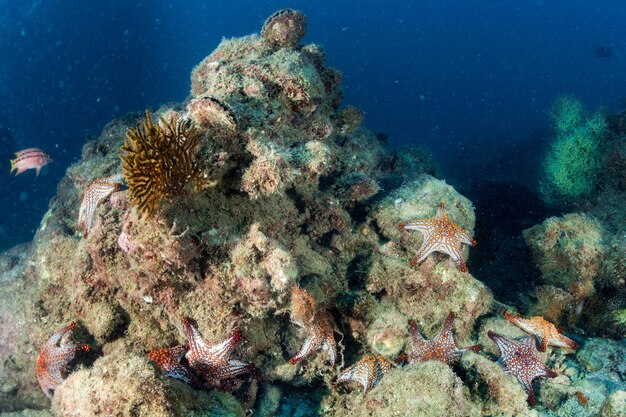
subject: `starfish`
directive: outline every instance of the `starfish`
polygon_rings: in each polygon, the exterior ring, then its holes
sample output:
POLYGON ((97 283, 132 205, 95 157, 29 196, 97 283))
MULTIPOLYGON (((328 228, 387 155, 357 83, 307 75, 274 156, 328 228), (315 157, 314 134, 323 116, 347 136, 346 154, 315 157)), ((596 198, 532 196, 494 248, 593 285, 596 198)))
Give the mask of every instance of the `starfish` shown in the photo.
POLYGON ((410 329, 410 339, 411 353, 408 357, 409 364, 411 364, 433 360, 439 361, 449 365, 453 362, 457 361, 466 351, 470 350, 476 352, 481 350, 481 345, 475 345, 463 348, 458 347, 452 331, 453 322, 455 317, 454 313, 450 312, 446 320, 440 333, 431 340, 425 340, 421 335, 414 320, 409 321, 410 329))
POLYGON ((77 227, 78 231, 82 229, 83 237, 87 237, 91 227, 97 206, 101 203, 114 192, 120 190, 123 177, 120 173, 108 177, 98 178, 94 179, 85 189, 79 212, 77 227))
POLYGON ((147 355, 149 359, 158 365, 164 375, 176 379, 180 380, 195 387, 198 386, 197 380, 191 371, 181 361, 182 359, 188 351, 188 345, 178 345, 170 348, 166 347, 157 349, 150 351, 147 355))
POLYGON ((518 315, 507 312, 503 314, 505 318, 518 326, 526 332, 537 337, 536 338, 539 343, 539 349, 541 352, 545 352, 548 345, 553 346, 567 348, 574 350, 577 349, 577 345, 574 341, 563 335, 558 331, 555 325, 545 320, 543 317, 535 316, 525 319, 518 315))
POLYGON ((342 382, 355 381, 361 384, 364 389, 364 395, 377 385, 388 372, 397 367, 397 365, 383 357, 379 355, 374 356, 366 356, 342 372, 338 379, 338 383, 342 382))
POLYGON ((228 358, 241 337, 241 332, 237 330, 231 333, 228 338, 219 344, 211 345, 205 340, 197 328, 194 320, 186 316, 183 320, 183 327, 189 342, 189 350, 186 352, 185 357, 195 375, 211 387, 225 389, 229 390, 232 385, 232 379, 241 375, 251 373, 256 373, 256 369, 254 365, 235 360, 229 360, 228 358))
POLYGON ((90 349, 89 345, 80 344, 80 345, 69 344, 58 346, 64 335, 76 328, 76 323, 72 321, 69 325, 54 333, 41 349, 40 353, 36 361, 36 377, 43 392, 50 398, 51 398, 56 387, 64 381, 68 365, 75 357, 77 352, 83 351, 87 353, 90 349))
POLYGON ((337 354, 337 348, 334 336, 334 329, 329 319, 319 314, 315 314, 310 322, 303 324, 298 322, 294 322, 305 329, 306 337, 300 350, 289 359, 290 363, 294 364, 306 358, 315 352, 322 350, 328 353, 331 364, 334 368, 337 354))
POLYGON ((300 350, 290 358, 290 363, 294 364, 308 357, 314 353, 321 350, 328 352, 331 366, 335 367, 337 352, 337 348, 334 336, 334 326, 331 317, 325 312, 318 309, 317 304, 311 295, 306 291, 296 286, 292 288, 291 303, 291 319, 293 323, 305 329, 306 337, 304 342, 300 350))
POLYGON ((456 263, 461 271, 466 272, 467 268, 460 251, 462 243, 472 246, 476 246, 476 241, 471 238, 465 231, 450 220, 447 215, 445 210, 444 203, 440 203, 435 218, 418 220, 411 222, 403 222, 398 225, 400 229, 421 231, 423 235, 423 242, 416 256, 410 261, 410 265, 414 266, 420 263, 429 256, 432 252, 440 252, 448 254, 456 263))
POLYGON ((531 406, 537 405, 534 391, 532 387, 533 380, 539 377, 555 378, 558 374, 546 367, 537 353, 534 336, 524 338, 520 340, 512 340, 488 330, 488 336, 497 344, 501 354, 498 363, 503 367, 505 371, 516 376, 518 380, 524 387, 528 395, 528 400, 531 406))

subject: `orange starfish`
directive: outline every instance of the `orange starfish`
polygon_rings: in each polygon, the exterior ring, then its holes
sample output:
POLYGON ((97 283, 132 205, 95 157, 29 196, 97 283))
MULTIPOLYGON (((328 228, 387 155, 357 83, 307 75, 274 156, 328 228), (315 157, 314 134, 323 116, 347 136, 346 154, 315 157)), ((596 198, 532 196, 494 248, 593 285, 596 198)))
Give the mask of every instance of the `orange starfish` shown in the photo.
POLYGON ((59 346, 59 344, 64 335, 76 328, 76 323, 72 322, 54 334, 50 338, 41 349, 40 354, 36 361, 36 377, 43 392, 50 398, 57 386, 64 381, 67 371, 68 364, 75 358, 76 353, 81 351, 88 352, 90 349, 89 345, 78 345, 70 344, 59 346))
POLYGON ((414 320, 409 321, 410 329, 410 339, 411 353, 408 357, 408 362, 411 364, 433 360, 442 362, 448 365, 458 360, 466 351, 470 350, 476 352, 481 350, 481 345, 474 345, 463 348, 458 347, 454 336, 452 332, 452 328, 455 316, 454 313, 450 312, 439 334, 431 340, 425 340, 421 335, 414 320))
POLYGON ((366 356, 342 372, 337 382, 343 382, 354 381, 360 383, 364 389, 364 395, 366 394, 380 382, 386 373, 397 367, 397 365, 381 356, 377 355, 378 356, 366 356))
POLYGON ((295 364, 310 356, 317 351, 327 351, 332 366, 335 365, 337 354, 337 346, 334 336, 334 327, 332 319, 326 311, 319 311, 315 301, 306 291, 294 286, 292 290, 292 322, 305 329, 306 337, 301 349, 289 359, 291 364, 295 364))
POLYGON ((83 231, 83 237, 87 237, 91 227, 97 206, 107 198, 114 192, 120 190, 123 176, 118 174, 107 177, 96 178, 86 187, 79 211, 79 216, 77 225, 77 229, 83 231))
POLYGON ((535 316, 525 319, 518 315, 507 312, 503 313, 505 318, 518 326, 526 332, 535 336, 540 345, 539 350, 542 352, 546 352, 547 345, 572 349, 577 349, 577 345, 574 341, 563 335, 559 332, 555 325, 547 321, 542 316, 535 316))
POLYGON ((448 254, 456 263, 461 271, 466 272, 467 268, 460 251, 462 243, 472 246, 476 246, 476 241, 471 238, 467 232, 448 219, 443 202, 441 203, 434 218, 418 220, 411 222, 403 222, 399 224, 399 228, 407 230, 415 230, 420 231, 423 235, 423 242, 416 256, 410 261, 410 265, 414 266, 420 263, 433 252, 439 252, 448 254))

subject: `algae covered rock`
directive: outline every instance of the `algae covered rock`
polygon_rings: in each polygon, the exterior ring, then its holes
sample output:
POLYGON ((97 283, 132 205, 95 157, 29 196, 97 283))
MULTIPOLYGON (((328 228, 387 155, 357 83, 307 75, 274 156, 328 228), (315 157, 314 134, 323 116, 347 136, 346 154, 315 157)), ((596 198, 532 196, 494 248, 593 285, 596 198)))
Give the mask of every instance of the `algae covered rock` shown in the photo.
POLYGON ((471 352, 469 352, 461 358, 462 367, 467 371, 468 377, 467 381, 471 391, 474 395, 482 397, 482 413, 485 415, 493 415, 512 416, 523 415, 530 410, 526 401, 527 395, 515 376, 506 373, 500 365, 493 361, 481 355, 471 352))
POLYGON ((577 298, 584 299, 592 295, 601 285, 596 282, 600 274, 605 251, 602 226, 598 221, 583 213, 567 214, 561 218, 553 217, 538 225, 524 231, 524 237, 532 252, 534 260, 541 272, 545 283, 568 291, 577 298))
POLYGON ((574 213, 547 219, 542 223, 524 231, 524 237, 531 251, 533 260, 541 273, 543 285, 535 289, 536 298, 534 303, 528 306, 528 310, 534 314, 542 315, 556 323, 578 326, 591 334, 619 338, 626 335, 626 326, 619 318, 619 310, 626 308, 626 276, 624 272, 624 257, 626 246, 620 231, 623 227, 619 221, 606 216, 605 209, 602 204, 591 209, 590 213, 574 213))
POLYGON ((182 416, 206 413, 222 416, 245 416, 244 410, 237 400, 230 394, 218 391, 206 392, 198 391, 180 382, 162 377, 159 370, 144 356, 135 354, 117 343, 106 355, 96 360, 92 367, 75 372, 58 388, 53 400, 52 407, 55 414, 62 416, 92 416, 96 415, 143 416, 182 416))
POLYGON ((399 415, 408 416, 477 416, 481 415, 480 406, 473 401, 467 388, 448 366, 438 362, 430 361, 416 366, 409 366, 389 372, 375 388, 365 397, 361 398, 360 394, 351 393, 351 400, 346 406, 346 410, 338 410, 336 415, 357 416, 395 416, 399 415))
MULTIPOLYGON (((443 201, 451 218, 471 234, 475 220, 472 204, 443 181, 421 174, 436 171, 426 151, 394 152, 385 148, 385 137, 360 126, 363 114, 352 108, 341 111, 340 72, 326 65, 323 49, 316 45, 299 45, 305 30, 303 16, 286 11, 269 19, 261 36, 226 39, 191 72, 191 95, 185 103, 168 105, 142 120, 146 131, 175 115, 185 122, 169 128, 173 138, 193 123, 195 147, 162 165, 166 172, 183 157, 189 173, 148 211, 129 189, 117 191, 95 208, 91 230, 86 237, 75 232, 84 190, 95 178, 121 173, 120 147, 127 132, 134 132, 137 141, 150 139, 137 133, 138 114, 109 123, 98 139, 85 144, 82 159, 71 166, 60 185, 27 256, 0 258, 0 265, 10 276, 0 282, 0 370, 11 376, 4 379, 0 396, 4 409, 46 408, 49 404, 33 378, 36 353, 58 324, 76 320, 81 324, 80 341, 93 346, 93 356, 58 387, 51 404, 57 415, 225 415, 243 415, 244 407, 228 392, 198 390, 163 375, 145 354, 148 350, 182 343, 178 327, 183 316, 194 317, 207 340, 218 340, 234 328, 242 331, 236 358, 256 365, 263 377, 258 408, 268 415, 298 411, 301 404, 311 416, 320 404, 336 394, 332 387, 333 371, 320 354, 297 366, 288 363, 289 357, 306 341, 286 315, 291 291, 296 286, 307 291, 334 324, 339 359, 369 349, 393 357, 405 348, 407 319, 415 319, 428 337, 437 329, 450 312, 456 312, 455 333, 463 345, 471 337, 475 321, 489 310, 493 298, 489 290, 469 274, 462 273, 445 255, 434 254, 416 268, 407 264, 423 237, 398 231, 398 222, 432 216, 443 201), (294 401, 290 391, 312 391, 306 402, 294 401), (188 176, 202 180, 202 187, 184 186, 188 176)), ((378 388, 381 398, 351 412, 373 413, 383 403, 396 410, 416 396, 419 409, 427 410, 432 399, 435 411, 451 415, 474 414, 480 409, 451 370, 437 363, 393 371, 389 383, 378 388), (400 397, 402 389, 415 395, 400 397)))

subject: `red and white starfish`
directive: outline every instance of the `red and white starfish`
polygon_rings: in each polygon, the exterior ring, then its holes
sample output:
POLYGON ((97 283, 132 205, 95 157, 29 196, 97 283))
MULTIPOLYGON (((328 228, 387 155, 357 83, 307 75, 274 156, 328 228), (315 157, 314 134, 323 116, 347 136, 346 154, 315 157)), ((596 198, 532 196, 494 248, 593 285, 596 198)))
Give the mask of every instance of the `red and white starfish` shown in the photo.
POLYGON ((114 192, 120 190, 123 177, 120 173, 108 177, 98 178, 94 179, 85 189, 79 212, 78 222, 76 226, 78 230, 82 230, 83 237, 87 237, 91 227, 97 206, 107 198, 114 192))
POLYGON ((36 376, 39 384, 43 392, 50 398, 57 386, 64 381, 68 365, 75 357, 77 352, 88 352, 90 349, 89 345, 82 344, 78 345, 70 344, 59 346, 59 344, 64 335, 76 328, 76 323, 72 322, 54 334, 50 338, 41 349, 40 353, 36 361, 36 376))
POLYGON ((353 381, 360 383, 364 389, 364 395, 377 385, 388 372, 397 367, 397 365, 383 357, 379 355, 375 356, 366 356, 354 364, 343 371, 339 377, 337 383, 353 381))
POLYGON ((188 346, 184 345, 176 345, 178 346, 161 348, 150 351, 147 355, 150 360, 157 364, 165 376, 183 381, 195 387, 198 386, 197 380, 191 371, 186 366, 181 363, 182 359, 188 351, 188 346))
POLYGON ((461 246, 463 243, 471 246, 476 246, 476 241, 464 230, 448 219, 443 202, 438 206, 437 215, 433 218, 400 223, 399 228, 407 230, 415 230, 420 231, 423 235, 423 242, 416 256, 410 261, 411 267, 419 264, 433 252, 439 252, 448 254, 456 263, 461 271, 466 272, 467 268, 461 254, 461 246))
POLYGON ((334 328, 331 323, 331 321, 322 314, 315 314, 311 322, 303 324, 296 322, 295 323, 304 327, 306 334, 305 340, 300 350, 290 358, 290 363, 294 364, 306 358, 315 352, 321 350, 327 352, 332 366, 336 365, 337 348, 334 336, 334 328))
POLYGON ((488 336, 498 345, 501 355, 497 362, 503 367, 505 371, 516 376, 518 380, 524 387, 528 395, 528 400, 531 406, 537 405, 534 391, 532 387, 533 380, 539 377, 555 378, 557 373, 547 368, 538 355, 534 336, 528 337, 518 340, 512 340, 488 330, 488 336))
POLYGON ((442 362, 448 365, 458 360, 466 351, 470 350, 476 352, 481 350, 481 345, 475 345, 463 348, 458 347, 454 336, 452 332, 452 328, 455 316, 454 313, 450 312, 439 334, 430 340, 425 340, 421 335, 414 320, 409 321, 410 329, 409 328, 411 352, 407 361, 411 364, 434 360, 442 362))
POLYGON ((189 342, 189 350, 186 352, 185 357, 193 373, 210 387, 230 390, 232 383, 232 379, 245 374, 255 373, 256 369, 253 364, 245 363, 241 361, 229 359, 230 354, 241 338, 241 332, 237 330, 230 334, 228 338, 219 344, 211 345, 204 339, 198 330, 194 321, 188 317, 184 317, 183 322, 184 330, 189 342))

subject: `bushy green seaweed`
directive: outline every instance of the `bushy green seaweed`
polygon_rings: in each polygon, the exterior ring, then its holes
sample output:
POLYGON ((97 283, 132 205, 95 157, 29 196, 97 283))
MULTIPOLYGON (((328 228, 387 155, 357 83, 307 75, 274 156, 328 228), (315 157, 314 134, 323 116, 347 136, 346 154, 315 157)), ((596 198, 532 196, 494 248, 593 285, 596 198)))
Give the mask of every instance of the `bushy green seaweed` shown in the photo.
POLYGON ((581 103, 575 98, 571 96, 564 96, 557 99, 553 106, 552 117, 557 134, 545 161, 545 173, 541 186, 541 190, 545 200, 549 202, 568 201, 581 197, 588 197, 597 189, 599 173, 602 163, 600 148, 601 139, 608 133, 608 126, 604 116, 598 113, 589 117, 584 111, 581 103))

